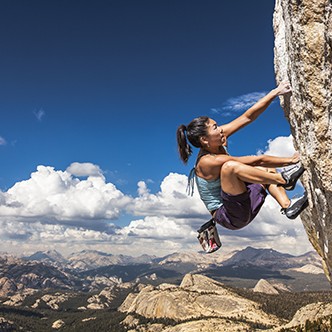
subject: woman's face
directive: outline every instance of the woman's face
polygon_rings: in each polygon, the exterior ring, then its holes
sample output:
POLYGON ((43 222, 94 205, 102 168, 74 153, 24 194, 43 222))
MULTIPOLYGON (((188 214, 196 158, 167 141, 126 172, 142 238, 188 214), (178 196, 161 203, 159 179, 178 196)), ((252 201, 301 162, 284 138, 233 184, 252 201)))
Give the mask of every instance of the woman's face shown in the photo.
POLYGON ((226 141, 226 137, 224 136, 222 126, 218 126, 216 122, 212 119, 209 119, 207 123, 207 133, 206 140, 208 141, 208 145, 211 147, 216 147, 221 145, 225 145, 226 141))

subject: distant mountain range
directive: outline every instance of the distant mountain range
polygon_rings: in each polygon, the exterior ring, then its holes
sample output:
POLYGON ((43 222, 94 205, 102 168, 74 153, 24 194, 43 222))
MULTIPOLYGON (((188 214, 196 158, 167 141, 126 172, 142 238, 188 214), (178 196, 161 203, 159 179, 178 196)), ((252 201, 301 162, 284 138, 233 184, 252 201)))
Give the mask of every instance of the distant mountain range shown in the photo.
POLYGON ((27 261, 36 261, 43 262, 60 264, 67 268, 78 270, 88 270, 104 266, 113 265, 131 265, 148 263, 152 263, 156 258, 155 256, 143 255, 136 257, 129 256, 123 255, 116 255, 108 254, 103 252, 92 250, 84 250, 80 252, 70 254, 67 258, 63 257, 60 253, 55 250, 50 251, 44 251, 46 252, 39 251, 29 256, 21 258, 27 261))
POLYGON ((306 264, 311 264, 321 268, 320 258, 314 251, 298 256, 281 253, 272 249, 260 249, 248 247, 242 250, 236 251, 226 255, 215 253, 210 255, 203 253, 187 252, 179 253, 175 253, 162 257, 143 255, 136 257, 124 255, 115 255, 93 250, 84 250, 80 252, 71 254, 66 258, 58 252, 54 250, 48 251, 39 251, 29 256, 21 258, 26 261, 35 261, 53 264, 62 265, 62 267, 81 271, 91 270, 101 267, 113 265, 130 265, 145 264, 167 266, 189 264, 201 267, 215 265, 229 266, 233 265, 242 266, 252 265, 259 266, 270 267, 274 269, 289 268, 299 268, 306 264))
POLYGON ((165 282, 179 283, 186 273, 199 273, 234 286, 251 287, 261 278, 283 282, 297 290, 325 288, 329 286, 321 268, 320 258, 314 251, 300 256, 294 256, 278 252, 272 249, 259 249, 248 247, 242 250, 226 255, 215 253, 210 255, 203 253, 176 253, 162 257, 144 255, 137 257, 122 255, 114 255, 96 251, 85 250, 65 257, 55 250, 35 253, 31 256, 19 258, 7 254, 0 257, 0 296, 7 296, 26 290, 61 289, 87 291, 104 287, 114 283, 139 282, 158 284, 165 282))
POLYGON ((311 264, 321 268, 321 261, 319 257, 316 252, 309 252, 305 254, 298 256, 293 256, 289 254, 281 253, 272 249, 257 249, 250 247, 248 247, 245 249, 237 252, 228 259, 223 262, 223 266, 235 265, 244 266, 248 265, 263 266, 274 270, 278 270, 288 268, 297 268, 307 264, 311 264))

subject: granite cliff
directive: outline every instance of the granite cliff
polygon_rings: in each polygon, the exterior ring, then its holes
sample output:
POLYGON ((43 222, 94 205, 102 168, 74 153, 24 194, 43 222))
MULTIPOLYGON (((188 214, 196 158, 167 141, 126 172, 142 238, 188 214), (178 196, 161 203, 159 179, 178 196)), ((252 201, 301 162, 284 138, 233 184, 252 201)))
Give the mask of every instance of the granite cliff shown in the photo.
POLYGON ((303 184, 308 193, 309 201, 309 207, 300 215, 309 239, 315 249, 322 258, 325 273, 331 284, 332 262, 332 141, 332 101, 331 97, 332 87, 331 83, 332 73, 332 0, 276 0, 274 16, 275 50, 275 70, 278 83, 283 80, 289 80, 293 89, 292 95, 281 100, 282 106, 290 125, 296 150, 301 154, 303 163, 307 171, 302 178, 303 184))

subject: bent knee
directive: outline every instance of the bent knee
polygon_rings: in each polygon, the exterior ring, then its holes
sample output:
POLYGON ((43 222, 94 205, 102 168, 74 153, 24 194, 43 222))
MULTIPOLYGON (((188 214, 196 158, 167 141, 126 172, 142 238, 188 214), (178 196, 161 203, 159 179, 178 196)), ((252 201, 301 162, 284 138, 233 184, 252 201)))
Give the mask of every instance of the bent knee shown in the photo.
POLYGON ((234 173, 238 170, 237 169, 243 164, 237 161, 236 161, 231 160, 224 163, 221 169, 221 173, 224 174, 234 173))

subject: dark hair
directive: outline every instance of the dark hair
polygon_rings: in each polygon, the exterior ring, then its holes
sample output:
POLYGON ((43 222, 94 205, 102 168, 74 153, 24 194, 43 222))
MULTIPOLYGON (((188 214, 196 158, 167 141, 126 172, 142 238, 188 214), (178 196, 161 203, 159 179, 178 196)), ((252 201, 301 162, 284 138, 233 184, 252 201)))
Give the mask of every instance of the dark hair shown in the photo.
POLYGON ((191 146, 188 144, 188 140, 194 147, 201 148, 202 146, 200 140, 201 137, 207 135, 207 123, 210 118, 206 116, 202 116, 192 120, 187 127, 183 124, 178 127, 177 132, 177 137, 178 149, 180 156, 181 160, 186 164, 192 152, 191 146))

